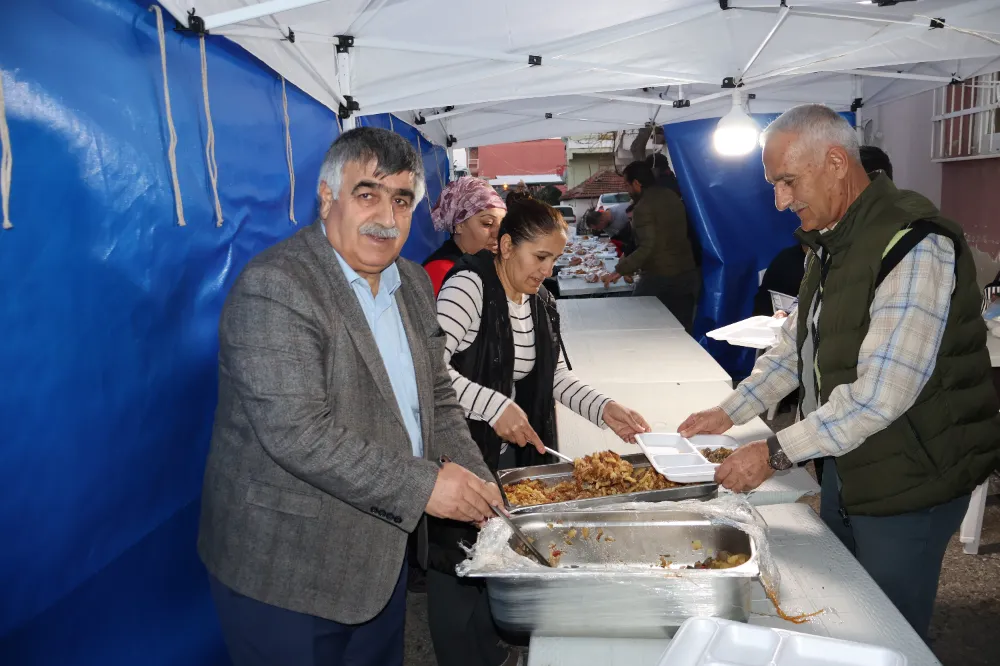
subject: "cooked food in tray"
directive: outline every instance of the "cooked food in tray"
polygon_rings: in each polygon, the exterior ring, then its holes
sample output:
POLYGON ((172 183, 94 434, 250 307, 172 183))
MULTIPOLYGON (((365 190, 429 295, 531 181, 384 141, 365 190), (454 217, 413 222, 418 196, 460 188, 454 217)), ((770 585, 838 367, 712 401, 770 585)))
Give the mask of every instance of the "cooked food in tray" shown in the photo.
POLYGON ((723 447, 712 449, 713 450, 703 450, 702 453, 710 463, 720 464, 728 458, 734 451, 734 449, 723 447))
POLYGON ((573 479, 553 484, 547 484, 539 479, 527 479, 507 484, 503 488, 511 505, 528 506, 586 499, 622 494, 673 488, 683 485, 668 480, 650 467, 637 469, 630 463, 611 451, 604 451, 576 459, 574 463, 573 479))
POLYGON ((686 567, 688 569, 726 569, 735 567, 746 563, 749 559, 749 555, 741 553, 733 554, 721 549, 714 557, 708 557, 704 560, 695 563, 686 567))

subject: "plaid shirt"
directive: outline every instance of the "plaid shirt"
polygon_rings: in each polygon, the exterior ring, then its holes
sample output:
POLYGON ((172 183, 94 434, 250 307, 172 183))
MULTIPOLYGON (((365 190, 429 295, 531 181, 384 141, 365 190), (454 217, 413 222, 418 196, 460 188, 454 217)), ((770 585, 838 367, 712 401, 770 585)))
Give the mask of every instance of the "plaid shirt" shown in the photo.
MULTIPOLYGON (((858 378, 854 383, 834 387, 826 403, 777 435, 780 446, 792 463, 828 455, 839 456, 857 448, 870 436, 882 430, 905 413, 912 406, 933 372, 950 308, 950 302, 955 283, 955 254, 953 241, 935 233, 920 241, 889 274, 876 291, 870 309, 870 326, 859 351, 858 378)), ((743 424, 765 411, 798 387, 796 335, 798 310, 790 315, 781 330, 780 341, 756 362, 753 372, 720 406, 736 424, 743 424)))

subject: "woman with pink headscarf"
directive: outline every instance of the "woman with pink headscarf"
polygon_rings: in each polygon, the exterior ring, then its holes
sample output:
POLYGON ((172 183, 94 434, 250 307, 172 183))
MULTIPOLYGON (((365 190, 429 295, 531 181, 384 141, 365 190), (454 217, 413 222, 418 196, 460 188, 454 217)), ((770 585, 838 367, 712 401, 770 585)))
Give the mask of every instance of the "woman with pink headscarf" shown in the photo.
POLYGON ((451 234, 450 238, 424 261, 423 265, 433 284, 435 295, 439 292, 445 277, 460 257, 465 254, 475 254, 486 248, 495 252, 497 245, 497 236, 501 221, 506 213, 506 204, 487 182, 473 177, 464 176, 448 184, 431 212, 432 222, 436 231, 446 231, 451 234))

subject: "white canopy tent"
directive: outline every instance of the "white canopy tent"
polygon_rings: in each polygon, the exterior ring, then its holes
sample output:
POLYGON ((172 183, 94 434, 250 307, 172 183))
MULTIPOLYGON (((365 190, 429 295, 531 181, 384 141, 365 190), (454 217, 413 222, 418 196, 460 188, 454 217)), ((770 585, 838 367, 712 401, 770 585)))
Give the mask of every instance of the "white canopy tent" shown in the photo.
POLYGON ((594 0, 236 0, 160 0, 182 25, 230 38, 326 106, 363 115, 389 112, 418 125, 428 139, 440 145, 463 147, 614 130, 724 115, 731 106, 734 89, 752 113, 774 113, 803 102, 823 102, 840 110, 877 105, 1000 68, 1000 0, 878 0, 885 6, 848 0, 681 0, 634 0, 623 4, 594 0))

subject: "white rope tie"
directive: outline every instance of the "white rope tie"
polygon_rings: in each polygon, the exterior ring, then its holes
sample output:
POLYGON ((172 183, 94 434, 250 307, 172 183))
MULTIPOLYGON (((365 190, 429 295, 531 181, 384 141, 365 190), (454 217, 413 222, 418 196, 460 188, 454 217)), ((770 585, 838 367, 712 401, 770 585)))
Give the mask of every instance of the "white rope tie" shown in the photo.
POLYGON ((186 226, 177 169, 176 155, 177 137, 173 121, 167 75, 167 62, 164 27, 161 9, 158 5, 154 4, 148 8, 155 14, 157 23, 163 81, 165 108, 170 140, 168 148, 168 158, 170 166, 177 218, 179 226, 186 226))
POLYGON ((289 206, 289 218, 292 223, 298 225, 294 212, 295 186, 295 177, 292 144, 290 133, 290 118, 288 112, 288 105, 285 79, 281 76, 282 105, 283 109, 283 117, 285 136, 286 158, 288 166, 290 187, 289 206))
POLYGON ((208 84, 208 78, 207 61, 204 35, 201 35, 199 40, 201 61, 201 72, 205 114, 207 126, 206 151, 206 162, 213 193, 217 227, 221 227, 223 223, 223 214, 218 192, 218 168, 215 155, 215 136, 210 107, 208 84))
POLYGON ((0 203, 2 203, 2 228, 6 230, 13 228, 9 213, 9 202, 12 177, 12 167, 13 161, 9 130, 6 119, 5 104, 3 89, 3 77, 0 75, 0 203))

